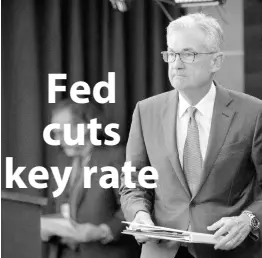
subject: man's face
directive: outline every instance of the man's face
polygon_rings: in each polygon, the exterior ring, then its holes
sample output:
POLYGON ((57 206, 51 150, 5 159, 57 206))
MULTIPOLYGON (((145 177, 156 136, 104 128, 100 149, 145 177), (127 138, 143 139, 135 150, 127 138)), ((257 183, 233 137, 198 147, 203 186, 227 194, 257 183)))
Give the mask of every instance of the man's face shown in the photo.
MULTIPOLYGON (((169 64, 168 74, 171 85, 175 88, 179 90, 185 90, 189 89, 198 88, 205 86, 209 83, 212 77, 211 73, 212 65, 212 55, 196 55, 193 63, 184 63, 180 60, 179 56, 176 56, 176 60, 169 64)), ((177 53, 186 52, 199 52, 197 53, 212 52, 206 49, 204 44, 205 40, 205 35, 203 31, 197 27, 192 28, 186 28, 177 30, 170 33, 167 40, 168 51, 172 51, 177 53)))
MULTIPOLYGON (((60 129, 57 129, 53 130, 54 134, 54 139, 56 140, 60 140, 61 146, 67 156, 71 157, 79 155, 83 146, 76 145, 72 146, 68 145, 65 141, 65 136, 72 139, 76 139, 78 135, 77 129, 77 125, 76 121, 75 121, 71 111, 69 108, 64 108, 54 113, 53 117, 51 122, 54 123, 60 124, 60 129), (70 124, 71 130, 71 136, 69 132, 65 132, 64 127, 65 124, 70 124), (67 133, 67 135, 64 134, 67 133)), ((80 136, 83 137, 85 136, 80 136)))

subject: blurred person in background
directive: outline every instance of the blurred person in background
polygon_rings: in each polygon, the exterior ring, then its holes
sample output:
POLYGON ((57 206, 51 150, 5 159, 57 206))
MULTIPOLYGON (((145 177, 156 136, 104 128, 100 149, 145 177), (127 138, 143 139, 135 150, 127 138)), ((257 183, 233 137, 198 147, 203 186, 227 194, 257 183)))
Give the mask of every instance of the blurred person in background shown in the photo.
MULTIPOLYGON (((105 189, 100 186, 99 181, 100 177, 106 173, 102 173, 100 168, 106 166, 114 166, 120 173, 124 160, 125 149, 120 147, 94 146, 91 144, 89 131, 86 127, 90 120, 96 118, 101 122, 101 113, 92 103, 84 104, 78 104, 69 99, 66 99, 57 104, 53 111, 51 122, 56 123, 60 125, 60 130, 55 128, 53 138, 61 141, 61 148, 71 163, 72 169, 68 183, 63 193, 58 197, 50 200, 53 211, 72 222, 73 226, 73 230, 67 230, 66 236, 60 232, 55 232, 55 229, 51 229, 42 223, 41 227, 42 240, 48 243, 48 257, 56 258, 75 257, 116 258, 131 257, 140 257, 140 247, 132 237, 121 234, 124 226, 121 222, 124 218, 120 206, 118 190, 113 188, 105 189), (76 139, 77 135, 77 124, 85 123, 85 145, 77 145, 71 146, 66 143, 64 139, 64 125, 68 123, 71 127, 71 139, 76 139), (83 179, 83 167, 93 167, 98 166, 98 172, 91 175, 91 188, 84 188, 83 179)), ((98 139, 104 140, 104 133, 103 128, 98 131, 98 139)), ((64 171, 65 166, 70 166, 67 161, 60 167, 60 171, 64 171)), ((51 188, 58 188, 53 181, 51 188)))
POLYGON ((262 101, 246 94, 226 89, 219 85, 214 79, 215 74, 221 67, 223 59, 221 48, 223 41, 223 32, 218 22, 213 18, 202 13, 195 13, 181 17, 171 22, 167 29, 167 51, 162 52, 164 61, 168 63, 168 77, 175 90, 149 98, 138 103, 135 109, 126 150, 126 161, 131 161, 132 165, 137 168, 137 173, 132 173, 132 180, 137 186, 133 189, 129 189, 124 185, 125 173, 122 174, 123 183, 120 188, 122 208, 126 219, 133 222, 205 233, 213 233, 218 242, 214 245, 185 243, 161 241, 156 242, 144 237, 137 237, 137 241, 144 243, 141 258, 187 258, 191 257, 200 258, 262 258, 262 240, 260 222, 262 218, 262 191, 257 187, 262 181, 262 101), (159 173, 156 189, 146 189, 140 185, 138 179, 139 170, 146 166, 153 166, 159 173))

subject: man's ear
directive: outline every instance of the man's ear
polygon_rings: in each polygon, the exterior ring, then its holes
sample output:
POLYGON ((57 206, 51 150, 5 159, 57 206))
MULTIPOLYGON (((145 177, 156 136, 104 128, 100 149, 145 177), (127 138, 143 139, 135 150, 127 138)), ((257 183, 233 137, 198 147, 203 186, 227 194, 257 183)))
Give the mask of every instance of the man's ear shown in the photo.
POLYGON ((211 72, 215 72, 219 71, 222 65, 224 58, 224 54, 223 52, 219 52, 215 54, 214 55, 211 61, 212 62, 211 67, 211 72))

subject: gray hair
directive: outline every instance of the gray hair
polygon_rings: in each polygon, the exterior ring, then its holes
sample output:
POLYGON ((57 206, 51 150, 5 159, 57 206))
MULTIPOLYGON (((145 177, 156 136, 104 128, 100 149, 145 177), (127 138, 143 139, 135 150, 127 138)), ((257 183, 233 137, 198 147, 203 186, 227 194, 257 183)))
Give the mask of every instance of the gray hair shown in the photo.
POLYGON ((194 14, 189 14, 181 17, 169 23, 168 27, 167 28, 167 37, 174 31, 183 28, 191 28, 195 26, 197 26, 201 29, 203 30, 206 35, 205 46, 208 50, 213 51, 220 51, 223 45, 224 39, 223 35, 223 31, 220 25, 216 19, 203 13, 192 13, 194 14))

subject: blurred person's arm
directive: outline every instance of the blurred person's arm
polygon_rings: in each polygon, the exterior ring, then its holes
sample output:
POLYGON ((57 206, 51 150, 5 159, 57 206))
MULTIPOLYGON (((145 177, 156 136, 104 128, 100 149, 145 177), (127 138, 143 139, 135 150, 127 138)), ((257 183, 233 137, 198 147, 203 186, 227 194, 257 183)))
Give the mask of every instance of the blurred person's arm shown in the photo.
MULTIPOLYGON (((115 212, 112 216, 111 220, 108 221, 101 225, 104 230, 108 232, 107 236, 102 240, 102 243, 108 243, 112 241, 116 241, 120 238, 121 234, 121 233, 125 227, 125 225, 121 222, 125 220, 123 213, 121 209, 119 190, 118 188, 113 188, 116 204, 116 208, 115 212)), ((125 157, 125 149, 121 147, 118 147, 113 150, 114 152, 111 158, 110 163, 109 165, 112 166, 118 170, 119 176, 120 177, 122 166, 124 165, 125 157)))
MULTIPOLYGON (((136 184, 136 187, 133 189, 128 188, 125 184, 125 173, 122 173, 121 178, 121 185, 120 189, 121 201, 121 205, 126 219, 131 222, 135 219, 137 214, 140 215, 139 211, 143 211, 149 214, 149 216, 142 215, 142 217, 147 217, 147 223, 150 217, 154 195, 154 189, 147 189, 141 186, 138 180, 139 171, 146 166, 150 166, 146 149, 144 141, 141 120, 140 114, 139 103, 138 103, 134 111, 133 116, 130 132, 126 150, 126 161, 131 161, 131 165, 136 168, 136 172, 131 173, 132 177, 131 178, 132 182, 136 184)), ((150 225, 154 222, 150 221, 150 225)))
MULTIPOLYGON (((104 222, 99 225, 95 225, 90 223, 84 223, 80 224, 76 223, 75 224, 77 230, 77 234, 76 234, 70 239, 65 240, 67 241, 86 242, 95 241, 99 241, 104 244, 106 244, 119 239, 123 230, 125 226, 122 222, 125 218, 121 209, 120 201, 119 188, 112 188, 113 193, 115 198, 115 204, 116 208, 114 212, 109 220, 104 222)), ((106 157, 107 163, 105 160, 106 165, 116 168, 116 169, 120 175, 122 167, 124 165, 125 153, 124 148, 118 147, 114 147, 106 157)), ((106 173, 103 173, 104 176, 106 173)))

